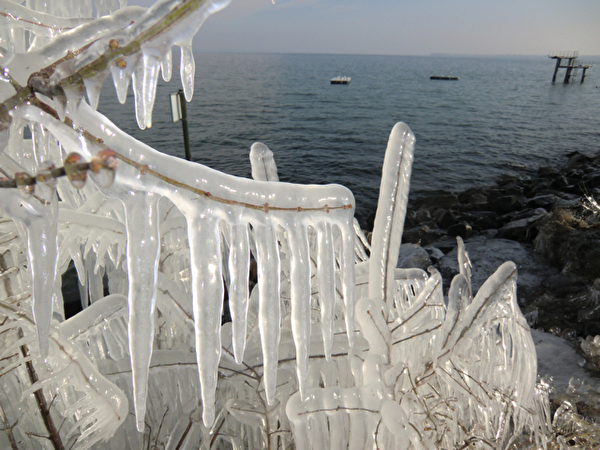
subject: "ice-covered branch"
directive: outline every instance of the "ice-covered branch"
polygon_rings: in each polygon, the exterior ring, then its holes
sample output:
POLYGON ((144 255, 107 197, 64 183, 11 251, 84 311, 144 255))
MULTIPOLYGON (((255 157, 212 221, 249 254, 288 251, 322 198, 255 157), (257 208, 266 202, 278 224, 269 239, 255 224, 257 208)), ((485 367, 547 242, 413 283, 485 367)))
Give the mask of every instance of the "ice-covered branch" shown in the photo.
POLYGON ((399 250, 406 212, 415 138, 409 127, 402 123, 397 123, 393 129, 389 139, 384 161, 379 199, 373 232, 369 273, 369 298, 386 303, 386 317, 392 309, 394 282, 393 274, 397 264, 397 257, 399 250))

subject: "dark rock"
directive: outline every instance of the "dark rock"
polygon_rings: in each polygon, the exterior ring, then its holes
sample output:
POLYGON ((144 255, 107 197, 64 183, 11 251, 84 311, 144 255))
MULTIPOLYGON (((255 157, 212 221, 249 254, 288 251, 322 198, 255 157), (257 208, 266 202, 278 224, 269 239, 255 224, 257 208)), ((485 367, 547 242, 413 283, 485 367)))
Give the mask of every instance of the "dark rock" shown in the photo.
POLYGON ((584 324, 584 334, 588 336, 593 336, 600 335, 600 321, 595 321, 597 322, 589 322, 584 324))
POLYGON ((461 203, 476 204, 482 204, 488 202, 487 197, 484 192, 481 188, 472 188, 458 194, 458 199, 461 203))
POLYGON ((457 240, 452 237, 448 237, 441 240, 434 242, 431 246, 435 247, 439 249, 445 254, 451 251, 457 247, 457 240))
POLYGON ((565 165, 563 169, 567 170, 580 167, 589 165, 592 160, 593 159, 576 151, 569 155, 569 159, 565 165))
POLYGON ((528 232, 530 227, 530 223, 528 219, 524 218, 510 222, 498 230, 498 237, 505 239, 510 239, 521 242, 527 242, 532 239, 528 239, 528 232))
POLYGON ((589 189, 590 188, 595 188, 600 187, 600 171, 594 171, 594 172, 587 174, 582 177, 582 181, 585 186, 589 189))
POLYGON ((480 236, 490 239, 493 239, 497 238, 498 234, 498 230, 496 229, 487 229, 489 230, 484 230, 484 231, 480 233, 480 236))
POLYGON ((518 196, 522 196, 524 192, 524 188, 522 186, 518 185, 512 185, 505 188, 505 194, 507 195, 518 196))
POLYGON ((440 259, 444 257, 444 253, 438 248, 434 246, 428 246, 424 248, 427 252, 431 261, 433 264, 437 263, 440 259))
POLYGON ((432 219, 431 213, 426 209, 421 209, 416 212, 416 219, 418 223, 423 223, 430 222, 432 219))
POLYGON ((459 203, 457 195, 455 194, 440 193, 439 195, 432 195, 415 199, 414 201, 414 205, 416 209, 429 209, 431 212, 440 208, 445 209, 449 209, 453 206, 459 203))
POLYGON ((526 202, 526 206, 532 208, 543 208, 550 209, 558 203, 559 199, 556 195, 552 194, 547 194, 543 195, 535 196, 526 202))
POLYGON ((498 213, 499 214, 504 214, 509 212, 518 208, 518 199, 514 196, 511 195, 499 197, 495 200, 489 205, 489 209, 498 213))
POLYGON ((516 214, 510 222, 506 224, 498 230, 498 237, 502 238, 515 240, 521 242, 531 242, 537 237, 538 233, 537 224, 549 214, 544 208, 537 208, 534 210, 529 210, 516 214))
POLYGON ((401 245, 397 265, 398 268, 419 268, 425 270, 432 265, 428 252, 418 244, 412 244, 408 243, 401 245))
POLYGON ((438 224, 441 228, 446 229, 455 224, 458 223, 458 219, 456 216, 456 214, 449 210, 446 210, 439 220, 438 219, 438 224))
POLYGON ((561 189, 561 193, 566 193, 570 194, 581 195, 585 192, 590 190, 592 188, 587 188, 581 184, 577 184, 575 185, 571 185, 564 187, 566 188, 561 189))
POLYGON ((487 194, 488 200, 488 204, 495 202, 498 198, 505 196, 505 194, 503 190, 499 189, 490 189, 487 194))
POLYGON ((582 288, 585 284, 585 279, 572 274, 568 274, 560 272, 557 272, 544 279, 540 286, 540 291, 552 293, 555 296, 560 297, 564 297, 568 295, 573 295, 582 292, 582 288))
POLYGON ((519 213, 516 211, 511 211, 503 215, 497 217, 496 222, 497 227, 501 227, 514 220, 514 217, 519 213))
POLYGON ((553 167, 549 167, 545 166, 547 167, 540 167, 538 170, 538 176, 541 178, 553 179, 557 174, 558 176, 558 170, 553 167))
POLYGON ((539 207, 537 208, 524 210, 516 214, 513 218, 513 220, 518 220, 526 218, 527 219, 532 219, 532 223, 546 216, 548 212, 545 208, 539 207))
POLYGON ((550 181, 543 179, 536 179, 530 184, 528 188, 524 193, 529 198, 539 194, 539 193, 546 192, 550 187, 550 181))
POLYGON ((404 225, 404 227, 409 229, 418 226, 420 222, 418 218, 417 212, 409 208, 407 208, 404 225))
POLYGON ((467 214, 466 217, 467 219, 472 225, 475 230, 486 230, 492 228, 496 228, 496 224, 497 214, 492 211, 475 211, 467 214))
POLYGON ((563 174, 559 174, 557 177, 552 180, 550 187, 556 189, 563 189, 570 185, 567 179, 563 174))
POLYGON ((421 227, 411 229, 403 231, 402 239, 403 242, 423 245, 428 245, 438 240, 446 234, 439 230, 433 230, 426 225, 421 227))
POLYGON ((576 216, 572 211, 562 210, 556 210, 548 216, 538 228, 540 232, 535 241, 536 248, 552 263, 571 272, 581 274, 594 279, 600 277, 600 230, 589 226, 586 222, 576 216))
POLYGON ((479 211, 486 208, 488 204, 486 203, 464 203, 456 205, 453 209, 453 212, 458 213, 469 213, 475 211, 479 211))
POLYGON ((575 169, 574 169, 567 171, 566 176, 568 181, 570 185, 577 184, 581 184, 583 179, 584 174, 583 171, 575 169))
POLYGON ((471 236, 473 232, 472 226, 466 222, 462 221, 453 225, 449 227, 447 231, 449 236, 459 236, 463 238, 463 239, 467 238, 471 236))

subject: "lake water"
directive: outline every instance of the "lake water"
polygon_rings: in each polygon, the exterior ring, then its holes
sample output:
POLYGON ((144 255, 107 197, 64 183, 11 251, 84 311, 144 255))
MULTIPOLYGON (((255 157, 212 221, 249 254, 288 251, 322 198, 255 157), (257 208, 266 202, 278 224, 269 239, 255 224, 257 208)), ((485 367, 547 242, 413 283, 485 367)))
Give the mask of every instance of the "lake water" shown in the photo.
MULTIPOLYGON (((590 69, 585 83, 551 84, 555 61, 545 57, 514 57, 510 58, 276 54, 196 54, 195 98, 187 106, 193 160, 225 172, 244 177, 250 177, 249 148, 256 141, 264 142, 274 152, 281 181, 304 183, 338 183, 349 187, 356 197, 358 218, 362 223, 376 208, 382 162, 390 130, 396 122, 403 121, 411 127, 417 138, 411 185, 412 196, 430 190, 456 191, 479 185, 489 185, 502 173, 524 174, 540 166, 560 164, 571 150, 590 154, 600 152, 600 78, 597 67, 590 69), (350 85, 331 85, 329 79, 339 75, 352 77, 350 85), (451 75, 460 77, 460 81, 432 81, 429 75, 451 75)), ((118 104, 110 78, 105 84, 99 110, 132 136, 163 152, 184 157, 181 123, 171 123, 169 95, 180 88, 176 61, 172 82, 159 82, 152 128, 141 131, 136 125, 132 92, 125 105, 118 104)), ((560 70, 558 79, 562 81, 564 69, 560 70)))

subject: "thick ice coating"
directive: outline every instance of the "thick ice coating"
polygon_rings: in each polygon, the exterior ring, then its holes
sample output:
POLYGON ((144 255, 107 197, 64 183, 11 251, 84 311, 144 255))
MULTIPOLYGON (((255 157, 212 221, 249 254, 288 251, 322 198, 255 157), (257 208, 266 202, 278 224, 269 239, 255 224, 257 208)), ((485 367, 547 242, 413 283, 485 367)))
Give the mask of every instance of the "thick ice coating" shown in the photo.
POLYGON ((393 298, 394 283, 393 274, 396 266, 408 200, 408 195, 413 157, 415 138, 410 129, 403 123, 395 124, 389 139, 384 161, 379 201, 374 225, 369 272, 369 296, 373 299, 385 301, 388 309, 387 315, 392 308, 391 302, 393 298))

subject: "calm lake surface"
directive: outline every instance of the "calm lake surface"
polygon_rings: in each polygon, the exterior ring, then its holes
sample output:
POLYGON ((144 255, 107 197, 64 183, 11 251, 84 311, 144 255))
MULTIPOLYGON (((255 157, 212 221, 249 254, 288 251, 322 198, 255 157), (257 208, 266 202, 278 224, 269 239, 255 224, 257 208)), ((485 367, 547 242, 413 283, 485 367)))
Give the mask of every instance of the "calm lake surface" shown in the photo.
MULTIPOLYGON (((545 57, 437 57, 278 54, 196 54, 195 98, 187 106, 193 160, 219 170, 239 176, 250 177, 249 149, 255 141, 263 142, 274 152, 281 181, 301 183, 338 183, 349 187, 356 197, 358 217, 362 224, 376 208, 382 163, 389 133, 396 122, 402 121, 410 126, 417 138, 411 185, 411 196, 431 190, 456 191, 479 185, 489 185, 502 173, 526 175, 540 166, 562 164, 571 151, 593 154, 600 151, 600 78, 598 65, 590 70, 584 83, 562 84, 564 69, 559 72, 560 83, 551 84, 555 61, 545 57), (331 85, 329 79, 339 75, 352 77, 350 85, 331 85), (432 81, 429 75, 451 75, 460 77, 460 81, 432 81)), ((181 124, 171 122, 169 94, 179 90, 178 55, 174 55, 174 74, 170 83, 159 82, 151 129, 141 131, 136 125, 132 88, 126 104, 119 105, 110 78, 105 82, 99 110, 129 134, 162 152, 185 157, 181 124)))

